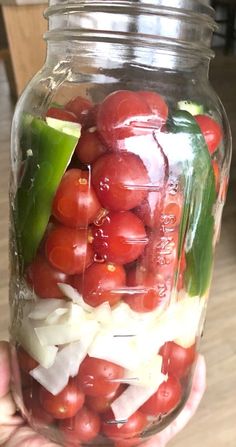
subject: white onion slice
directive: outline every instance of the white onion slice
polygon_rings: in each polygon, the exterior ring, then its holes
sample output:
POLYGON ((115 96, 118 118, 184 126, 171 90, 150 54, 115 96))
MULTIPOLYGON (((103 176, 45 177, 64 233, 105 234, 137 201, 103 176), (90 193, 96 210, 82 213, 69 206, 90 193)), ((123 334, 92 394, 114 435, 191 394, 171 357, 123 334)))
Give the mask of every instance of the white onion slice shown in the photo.
POLYGON ((62 324, 46 326, 38 327, 35 328, 35 332, 42 346, 62 345, 76 341, 80 340, 82 337, 86 336, 90 331, 93 332, 97 331, 99 327, 98 323, 96 321, 88 320, 84 322, 79 321, 72 324, 62 324))
POLYGON ((36 380, 46 389, 51 393, 55 395, 59 394, 64 388, 68 382, 69 377, 74 377, 78 374, 79 368, 82 362, 87 355, 88 349, 91 343, 94 338, 96 332, 90 330, 82 340, 78 342, 72 343, 64 347, 58 352, 54 363, 49 369, 39 366, 30 372, 31 376, 36 380))
POLYGON ((63 283, 58 283, 58 286, 62 292, 67 298, 71 299, 73 303, 77 304, 82 307, 85 311, 90 312, 94 310, 94 308, 86 303, 85 302, 83 299, 81 294, 74 288, 71 285, 63 283))
POLYGON ((78 373, 80 365, 86 356, 88 352, 89 347, 91 344, 95 336, 97 331, 94 325, 94 331, 90 330, 81 340, 81 341, 77 343, 77 349, 74 356, 70 359, 70 375, 71 377, 75 377, 78 373))
POLYGON ((105 302, 95 308, 93 308, 93 312, 92 314, 95 319, 101 324, 104 326, 110 324, 112 319, 112 313, 111 308, 108 302, 105 302))
POLYGON ((45 388, 49 392, 54 395, 58 394, 64 389, 68 382, 70 374, 70 360, 74 354, 74 348, 76 347, 77 343, 74 344, 72 343, 58 352, 54 364, 50 368, 46 369, 40 365, 31 371, 30 375, 45 388))
POLYGON ((67 385, 70 376, 74 377, 78 374, 79 367, 81 363, 87 354, 88 344, 87 339, 85 345, 81 342, 72 343, 61 349, 58 353, 55 360, 54 364, 50 368, 46 369, 44 367, 40 366, 37 367, 30 372, 30 375, 42 385, 46 389, 52 394, 55 395, 59 394, 65 387, 67 385))
POLYGON ((116 337, 110 332, 104 332, 99 333, 90 347, 88 352, 91 357, 93 357, 109 361, 125 368, 126 369, 131 370, 135 369, 141 364, 136 352, 134 337, 116 337))
POLYGON ((188 348, 195 344, 197 334, 200 335, 202 324, 202 318, 204 311, 205 300, 203 298, 202 300, 197 297, 194 298, 188 297, 187 298, 179 302, 176 308, 174 318, 177 323, 176 334, 174 338, 175 342, 184 348, 188 348))
POLYGON ((125 421, 143 405, 158 389, 161 384, 166 380, 166 376, 160 373, 156 377, 155 383, 150 386, 142 387, 144 386, 130 385, 111 405, 112 410, 117 421, 125 421))
POLYGON ((31 319, 36 320, 45 319, 49 316, 48 315, 55 311, 58 308, 62 308, 67 306, 67 302, 61 299, 40 299, 34 304, 33 308, 29 314, 28 317, 31 319))
POLYGON ((144 364, 139 368, 135 370, 126 370, 122 382, 129 384, 133 384, 139 386, 155 386, 156 384, 156 379, 161 372, 162 364, 162 358, 160 355, 156 355, 150 362, 144 364))
POLYGON ((54 363, 58 349, 57 347, 53 346, 42 346, 39 341, 38 337, 36 336, 34 328, 31 321, 27 318, 22 320, 22 324, 18 331, 18 339, 20 343, 26 351, 32 357, 41 365, 45 368, 49 368, 54 363))
POLYGON ((60 321, 60 318, 68 313, 68 309, 59 307, 61 308, 54 309, 56 310, 54 311, 48 315, 46 319, 46 323, 50 325, 50 324, 54 324, 60 321))

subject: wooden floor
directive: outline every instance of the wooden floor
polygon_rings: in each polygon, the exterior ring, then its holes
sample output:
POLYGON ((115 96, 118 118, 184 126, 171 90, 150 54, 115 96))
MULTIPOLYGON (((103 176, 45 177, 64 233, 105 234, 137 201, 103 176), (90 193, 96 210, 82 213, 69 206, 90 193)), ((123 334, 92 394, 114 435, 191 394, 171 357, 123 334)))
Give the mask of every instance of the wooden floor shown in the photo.
MULTIPOLYGON (((221 241, 218 247, 216 259, 214 276, 209 309, 202 350, 206 357, 208 388, 199 410, 197 414, 185 430, 172 441, 171 447, 236 447, 236 295, 235 291, 236 287, 236 183, 232 182, 224 215, 221 241)), ((7 338, 8 316, 7 296, 8 282, 8 263, 7 248, 8 226, 8 199, 7 195, 8 185, 9 130, 12 113, 12 107, 9 96, 9 91, 3 67, 0 63, 0 255, 0 338, 7 338)), ((211 77, 214 84, 224 103, 229 114, 236 141, 236 58, 219 56, 213 65, 211 77)), ((232 172, 235 179, 236 163, 234 159, 234 168, 232 172)), ((236 160, 236 143, 235 144, 235 156, 236 160)))

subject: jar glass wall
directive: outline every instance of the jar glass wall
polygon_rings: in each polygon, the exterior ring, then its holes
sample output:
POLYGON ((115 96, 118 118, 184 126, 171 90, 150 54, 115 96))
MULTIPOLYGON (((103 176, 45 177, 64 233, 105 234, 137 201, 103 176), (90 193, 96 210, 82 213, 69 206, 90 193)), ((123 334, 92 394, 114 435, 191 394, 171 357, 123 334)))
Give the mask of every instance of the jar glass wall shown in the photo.
POLYGON ((223 106, 208 81, 209 61, 213 54, 209 48, 214 27, 213 12, 204 2, 181 0, 146 2, 91 2, 55 2, 46 12, 49 23, 47 59, 45 65, 29 84, 17 105, 12 127, 11 226, 11 279, 10 283, 11 339, 16 368, 14 384, 17 403, 32 427, 65 445, 137 445, 169 424, 183 407, 189 394, 205 316, 213 265, 214 249, 219 236, 221 215, 226 196, 231 152, 230 130, 223 106))

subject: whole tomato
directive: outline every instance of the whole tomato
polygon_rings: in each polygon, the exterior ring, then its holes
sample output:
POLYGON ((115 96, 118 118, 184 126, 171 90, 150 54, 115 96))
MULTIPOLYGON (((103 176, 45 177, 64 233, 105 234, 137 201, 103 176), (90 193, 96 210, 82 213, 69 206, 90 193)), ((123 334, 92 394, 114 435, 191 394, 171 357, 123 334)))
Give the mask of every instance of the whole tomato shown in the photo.
POLYGON ((213 154, 218 148, 222 140, 223 136, 223 134, 221 126, 214 119, 207 115, 196 115, 195 118, 199 126, 207 144, 210 154, 213 154))
POLYGON ((143 431, 147 424, 147 416, 140 411, 136 411, 120 428, 119 424, 111 423, 115 419, 112 411, 111 410, 105 414, 103 418, 103 422, 102 427, 103 433, 109 438, 113 440, 119 441, 128 439, 136 437, 143 431))
POLYGON ((98 434, 100 430, 101 422, 99 417, 96 413, 89 409, 85 407, 78 411, 74 418, 66 420, 60 421, 59 428, 63 434, 67 443, 78 446, 78 441, 86 443, 93 440, 98 434))
POLYGON ((140 136, 150 133, 155 129, 160 129, 165 122, 168 114, 168 109, 162 97, 158 94, 154 92, 137 92, 125 90, 121 90, 112 93, 106 97, 100 105, 97 120, 97 127, 99 132, 105 143, 110 150, 126 150, 126 139, 131 137, 140 136))
POLYGON ((93 166, 92 171, 92 182, 98 197, 104 208, 115 211, 122 211, 129 210, 139 205, 147 195, 148 187, 150 183, 146 168, 142 162, 141 158, 134 154, 126 152, 122 153, 109 153, 99 158, 93 166))
POLYGON ((118 379, 122 378, 124 374, 124 370, 122 367, 108 361, 87 356, 82 363, 79 370, 78 377, 78 381, 79 385, 83 391, 87 396, 106 396, 116 391, 120 385, 118 379))
POLYGON ((106 152, 106 149, 100 140, 97 132, 93 127, 92 129, 88 129, 82 132, 81 136, 75 150, 76 154, 79 159, 81 163, 88 164, 92 164, 102 155, 106 152))
POLYGON ((59 107, 50 107, 47 112, 46 115, 48 117, 65 121, 72 122, 76 122, 78 121, 76 116, 75 114, 64 109, 59 107))
POLYGON ((58 286, 58 283, 68 283, 69 279, 68 275, 57 269, 52 266, 43 255, 39 254, 37 256, 28 267, 26 273, 27 280, 30 285, 33 289, 36 294, 41 298, 65 298, 58 286))
POLYGON ((156 393, 155 393, 141 406, 140 410, 144 413, 148 415, 156 416, 169 413, 171 411, 178 405, 181 399, 182 393, 182 389, 179 381, 176 377, 169 376, 167 381, 162 383, 159 387, 156 393))
POLYGON ((85 228, 94 221, 101 207, 92 185, 91 184, 89 176, 89 172, 78 169, 70 169, 63 176, 53 201, 53 215, 61 224, 74 228, 85 228))
POLYGON ((117 389, 105 396, 87 396, 86 399, 86 405, 92 410, 98 413, 104 413, 108 411, 112 402, 118 397, 122 394, 125 389, 125 385, 120 385, 117 389))
POLYGON ((115 291, 120 288, 124 288, 126 281, 126 273, 123 266, 115 264, 109 263, 95 263, 88 267, 83 275, 83 279, 81 282, 81 278, 76 276, 73 279, 73 284, 79 291, 83 295, 85 302, 94 307, 96 307, 104 302, 108 302, 112 306, 118 302, 119 302, 122 296, 122 292, 115 291))
POLYGON ((140 134, 139 126, 142 127, 142 123, 148 121, 151 112, 146 102, 135 92, 124 90, 119 91, 116 91, 107 96, 100 105, 97 118, 97 127, 98 131, 106 145, 109 149, 114 150, 124 149, 125 145, 125 139, 140 134))
POLYGON ((164 280, 161 275, 156 274, 150 271, 148 271, 140 266, 134 267, 129 270, 127 276, 127 285, 130 290, 130 294, 124 295, 123 300, 129 305, 131 309, 137 312, 148 312, 152 311, 158 307, 162 303, 165 298, 165 285, 164 280))
POLYGON ((42 387, 41 387, 40 391, 39 396, 40 403, 44 410, 51 415, 56 419, 64 419, 72 417, 81 409, 84 403, 85 397, 83 392, 79 389, 75 380, 71 379, 68 384, 59 394, 55 396, 42 387))
POLYGON ((95 259, 99 259, 110 262, 120 264, 127 264, 137 259, 142 253, 148 241, 144 225, 140 219, 133 213, 129 211, 125 211, 123 212, 117 212, 109 213, 100 225, 92 227, 92 243, 95 254, 95 259))
POLYGON ((196 350, 195 345, 188 348, 184 348, 173 342, 166 342, 160 349, 159 353, 163 358, 162 370, 163 374, 167 374, 178 378, 182 378, 188 373, 191 366, 194 362, 196 357, 196 350))
POLYGON ((86 229, 76 229, 58 225, 48 233, 45 246, 46 254, 48 260, 53 267, 69 275, 80 274, 89 265, 93 262, 93 251, 90 243, 88 245, 88 237, 86 229))
POLYGON ((70 112, 71 112, 77 117, 77 121, 83 126, 86 122, 88 117, 89 111, 93 106, 92 102, 86 98, 85 98, 81 96, 76 96, 76 97, 72 99, 65 105, 65 109, 70 112))

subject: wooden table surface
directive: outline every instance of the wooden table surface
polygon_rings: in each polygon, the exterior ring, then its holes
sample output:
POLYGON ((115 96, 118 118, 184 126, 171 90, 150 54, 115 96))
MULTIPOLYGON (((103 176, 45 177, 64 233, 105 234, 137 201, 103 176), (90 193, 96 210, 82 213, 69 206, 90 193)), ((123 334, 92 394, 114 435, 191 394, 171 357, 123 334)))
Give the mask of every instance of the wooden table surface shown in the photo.
MULTIPOLYGON (((188 426, 170 443, 170 447, 236 447, 236 298, 235 294, 236 276, 236 183, 232 183, 224 215, 221 241, 217 250, 212 290, 204 337, 202 344, 202 350, 207 360, 207 377, 208 387, 204 398, 196 415, 188 426)), ((9 135, 10 124, 13 109, 9 97, 9 91, 2 63, 0 65, 0 184, 0 248, 1 252, 0 261, 0 339, 7 338, 8 316, 8 257, 7 253, 8 243, 8 197, 9 135)), ((229 85, 236 77, 236 57, 233 63, 233 69, 228 61, 224 66, 224 76, 220 78, 218 61, 215 66, 215 83, 221 87, 223 82, 222 92, 231 118, 231 122, 236 124, 235 118, 236 114, 235 97, 232 93, 233 84, 229 85), (226 68, 228 62, 228 72, 226 68)))

